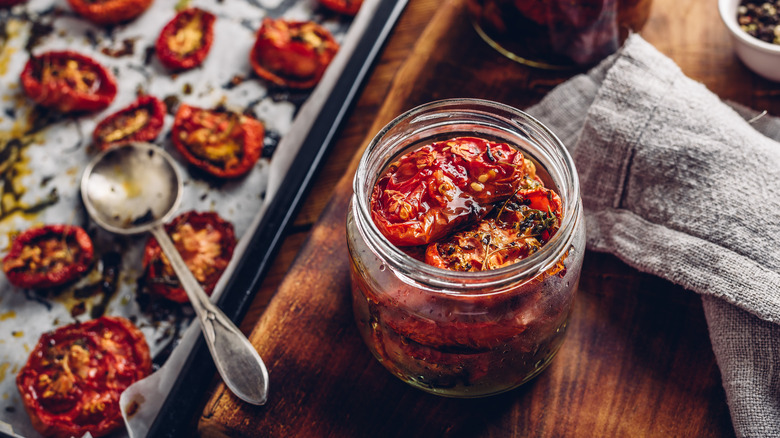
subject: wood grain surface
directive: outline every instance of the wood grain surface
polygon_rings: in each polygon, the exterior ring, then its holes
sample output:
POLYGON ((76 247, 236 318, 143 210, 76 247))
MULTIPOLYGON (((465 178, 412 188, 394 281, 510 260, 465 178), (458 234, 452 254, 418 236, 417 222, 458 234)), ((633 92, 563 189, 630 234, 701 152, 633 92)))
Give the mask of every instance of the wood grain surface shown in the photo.
MULTIPOLYGON (((730 436, 734 434, 698 296, 658 278, 640 273, 610 255, 587 253, 567 340, 549 369, 533 381, 517 390, 485 399, 463 400, 436 397, 412 388, 391 375, 369 353, 357 333, 351 311, 344 223, 357 156, 370 137, 396 115, 423 102, 450 97, 484 97, 522 108, 539 100, 547 91, 576 72, 555 73, 523 67, 496 54, 477 37, 466 18, 464 0, 411 0, 388 44, 336 146, 241 327, 266 361, 270 377, 269 404, 258 408, 238 401, 220 383, 210 390, 197 426, 201 436, 289 437, 444 436, 493 437, 540 436, 730 436)), ((720 96, 778 115, 780 87, 751 74, 734 56, 730 39, 718 16, 715 2, 695 0, 656 0, 642 36, 678 63, 685 74, 703 83, 720 96)))

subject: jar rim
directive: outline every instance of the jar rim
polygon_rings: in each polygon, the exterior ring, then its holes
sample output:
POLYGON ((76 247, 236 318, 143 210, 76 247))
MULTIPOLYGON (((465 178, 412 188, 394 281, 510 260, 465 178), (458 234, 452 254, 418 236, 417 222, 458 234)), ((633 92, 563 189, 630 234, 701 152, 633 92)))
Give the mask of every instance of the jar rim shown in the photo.
MULTIPOLYGON (((483 99, 465 98, 456 98, 430 102, 411 109, 398 116, 380 130, 367 146, 360 161, 353 182, 353 213, 358 230, 369 243, 369 247, 391 267, 402 274, 401 279, 408 282, 426 285, 441 293, 463 295, 474 291, 480 295, 499 293, 506 287, 529 280, 553 267, 559 259, 558 255, 563 253, 571 244, 577 224, 581 217, 580 187, 574 162, 561 140, 548 128, 531 115, 508 105, 483 99), (379 173, 386 168, 390 160, 378 161, 375 157, 391 144, 386 137, 404 121, 426 121, 426 116, 435 120, 435 114, 456 110, 465 114, 506 114, 511 116, 503 121, 527 134, 527 127, 539 138, 529 139, 539 146, 550 148, 558 162, 549 164, 562 167, 559 172, 565 181, 555 181, 560 193, 561 185, 565 187, 566 197, 561 193, 564 214, 560 227, 553 237, 535 253, 513 264, 499 269, 474 272, 453 271, 431 266, 406 254, 388 240, 374 223, 370 210, 370 198, 379 173), (382 162, 378 169, 374 169, 377 162, 382 162)), ((525 156, 526 152, 518 145, 513 145, 521 150, 525 156)))

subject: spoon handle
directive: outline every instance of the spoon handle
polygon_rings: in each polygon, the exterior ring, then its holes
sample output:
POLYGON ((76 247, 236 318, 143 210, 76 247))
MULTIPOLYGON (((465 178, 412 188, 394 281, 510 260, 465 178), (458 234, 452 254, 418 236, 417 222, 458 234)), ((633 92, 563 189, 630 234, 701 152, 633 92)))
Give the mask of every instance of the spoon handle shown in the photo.
POLYGON ((268 383, 268 375, 267 370, 260 356, 248 340, 222 311, 210 301, 200 285, 187 266, 168 235, 159 224, 151 229, 163 252, 169 260, 193 307, 200 320, 203 333, 218 371, 226 385, 238 397, 249 404, 262 405, 267 401, 268 383))

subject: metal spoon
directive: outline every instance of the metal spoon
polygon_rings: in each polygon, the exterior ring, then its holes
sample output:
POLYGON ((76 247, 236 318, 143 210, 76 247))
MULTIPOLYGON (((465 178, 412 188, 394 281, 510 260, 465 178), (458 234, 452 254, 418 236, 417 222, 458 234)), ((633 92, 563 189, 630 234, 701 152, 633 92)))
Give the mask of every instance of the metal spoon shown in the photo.
POLYGON ((108 231, 120 234, 136 234, 148 231, 154 236, 170 262, 200 320, 203 333, 219 373, 230 390, 242 400, 255 405, 262 405, 267 401, 268 381, 268 372, 258 353, 247 339, 216 305, 211 302, 185 263, 162 225, 175 211, 180 201, 182 189, 181 179, 173 164, 173 160, 162 148, 146 143, 133 143, 102 151, 86 166, 81 181, 81 194, 88 214, 100 226, 108 231))

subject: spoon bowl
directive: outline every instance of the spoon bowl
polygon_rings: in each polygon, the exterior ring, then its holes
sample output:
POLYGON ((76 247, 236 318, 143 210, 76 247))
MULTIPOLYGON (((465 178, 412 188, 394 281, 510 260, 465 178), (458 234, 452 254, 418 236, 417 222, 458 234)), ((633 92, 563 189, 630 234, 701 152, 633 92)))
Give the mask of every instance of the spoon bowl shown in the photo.
POLYGON ((88 213, 97 224, 108 231, 121 234, 136 234, 148 231, 154 226, 161 224, 170 219, 180 203, 182 191, 181 177, 174 166, 172 157, 160 147, 146 143, 132 143, 102 151, 89 163, 84 172, 81 183, 81 192, 88 213))

